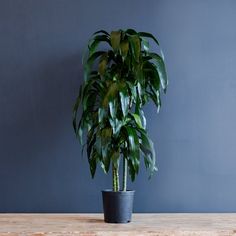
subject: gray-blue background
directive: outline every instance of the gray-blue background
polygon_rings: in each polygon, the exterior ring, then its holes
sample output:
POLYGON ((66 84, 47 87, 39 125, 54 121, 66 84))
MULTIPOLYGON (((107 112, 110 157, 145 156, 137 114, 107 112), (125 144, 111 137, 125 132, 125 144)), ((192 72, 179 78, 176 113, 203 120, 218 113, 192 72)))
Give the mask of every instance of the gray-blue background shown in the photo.
POLYGON ((75 139, 71 124, 71 111, 82 77, 81 57, 82 51, 90 35, 95 31, 102 28, 108 30, 133 27, 140 31, 148 31, 158 36, 164 50, 170 81, 168 93, 163 99, 163 107, 158 117, 152 104, 146 108, 149 131, 158 153, 158 163, 159 171, 149 182, 143 169, 135 182, 129 186, 136 190, 134 212, 236 212, 236 1, 230 0, 158 0, 141 1, 81 0, 0 0, 0 212, 98 212, 102 210, 100 190, 111 186, 111 179, 100 171, 97 174, 95 180, 91 180, 86 157, 81 158, 79 144, 75 139))

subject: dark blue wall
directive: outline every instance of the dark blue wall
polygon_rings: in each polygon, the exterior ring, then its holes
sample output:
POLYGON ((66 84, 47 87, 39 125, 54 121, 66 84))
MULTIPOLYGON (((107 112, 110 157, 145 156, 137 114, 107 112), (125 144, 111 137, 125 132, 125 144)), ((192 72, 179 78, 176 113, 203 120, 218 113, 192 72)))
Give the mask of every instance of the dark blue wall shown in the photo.
POLYGON ((146 108, 149 131, 158 153, 158 163, 159 171, 149 182, 143 169, 136 182, 129 187, 136 189, 135 212, 227 212, 236 211, 236 29, 236 0, 181 0, 117 1, 101 0, 97 1, 77 0, 0 0, 0 212, 98 212, 102 210, 100 190, 111 186, 111 179, 100 171, 97 174, 95 180, 91 180, 86 157, 81 158, 79 145, 74 136, 71 123, 71 111, 82 77, 81 57, 82 51, 91 33, 101 28, 109 30, 121 28, 133 27, 141 31, 148 31, 158 36, 164 50, 170 81, 168 93, 163 99, 163 107, 158 117, 152 104, 146 108))

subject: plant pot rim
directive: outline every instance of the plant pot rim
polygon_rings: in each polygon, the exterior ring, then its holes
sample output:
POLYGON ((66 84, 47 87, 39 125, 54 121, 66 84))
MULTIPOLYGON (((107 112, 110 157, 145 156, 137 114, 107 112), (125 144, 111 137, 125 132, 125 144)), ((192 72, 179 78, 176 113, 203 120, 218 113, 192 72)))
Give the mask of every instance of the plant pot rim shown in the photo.
POLYGON ((129 189, 125 191, 120 191, 122 190, 118 191, 114 191, 111 189, 106 189, 101 191, 104 193, 115 193, 124 194, 129 193, 133 193, 136 191, 134 190, 129 190, 129 189))

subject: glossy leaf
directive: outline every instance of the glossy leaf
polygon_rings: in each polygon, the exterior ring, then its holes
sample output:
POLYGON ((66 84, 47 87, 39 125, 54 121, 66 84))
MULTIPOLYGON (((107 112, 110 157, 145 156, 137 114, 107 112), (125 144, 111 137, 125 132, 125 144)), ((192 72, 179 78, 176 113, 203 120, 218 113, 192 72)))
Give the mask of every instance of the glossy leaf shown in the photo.
POLYGON ((130 43, 133 56, 137 63, 138 62, 139 62, 140 53, 141 51, 141 47, 140 38, 136 35, 132 36, 131 35, 129 39, 129 43, 130 43))
POLYGON ((100 133, 101 141, 101 147, 102 159, 107 158, 108 154, 109 154, 110 144, 110 140, 112 136, 112 129, 110 127, 106 127, 102 129, 100 133))
POLYGON ((149 41, 144 38, 142 38, 142 42, 144 51, 148 53, 150 49, 149 42, 149 41))
POLYGON ((126 138, 128 138, 129 154, 128 153, 129 158, 131 161, 134 169, 137 174, 139 170, 139 160, 140 156, 139 151, 139 140, 136 132, 135 129, 129 126, 127 126, 125 127, 128 137, 126 138))
POLYGON ((94 37, 91 41, 88 46, 89 50, 89 56, 91 56, 96 50, 99 44, 104 42, 110 44, 110 39, 105 35, 98 35, 94 37))
POLYGON ((98 121, 99 123, 103 121, 103 120, 106 115, 106 111, 103 107, 99 107, 98 112, 98 121))
POLYGON ((94 53, 88 58, 86 65, 85 63, 84 68, 85 71, 84 76, 85 80, 87 80, 90 74, 91 70, 92 67, 96 59, 98 58, 105 53, 107 52, 104 51, 98 51, 94 53))
POLYGON ((128 160, 128 164, 129 174, 133 183, 134 179, 135 181, 136 172, 132 162, 129 158, 128 160))
POLYGON ((99 61, 98 71, 101 76, 103 76, 105 73, 108 61, 108 57, 107 53, 104 53, 101 58, 100 63, 99 61))
POLYGON ((121 106, 122 112, 124 117, 126 117, 128 113, 129 107, 129 105, 130 97, 126 88, 125 86, 124 88, 122 88, 120 92, 119 91, 121 106))
POLYGON ((146 129, 146 118, 144 113, 141 109, 140 111, 140 116, 142 120, 143 128, 146 129))
POLYGON ((89 157, 89 162, 90 170, 92 178, 94 178, 96 172, 97 164, 97 160, 99 159, 99 155, 94 147, 93 150, 90 156, 89 157))
POLYGON ((158 54, 154 53, 150 53, 149 55, 153 57, 154 60, 155 58, 155 63, 160 79, 162 87, 166 93, 166 91, 168 83, 167 73, 166 72, 165 65, 163 60, 158 54))
POLYGON ((128 34, 132 35, 136 35, 138 33, 133 29, 127 29, 125 32, 128 34))
POLYGON ((143 129, 138 129, 138 130, 140 133, 140 147, 144 155, 145 161, 145 163, 146 167, 150 169, 150 174, 152 175, 154 171, 156 171, 157 170, 155 164, 156 156, 153 143, 149 138, 145 130, 143 129))
POLYGON ((120 155, 118 151, 113 151, 111 158, 112 161, 114 166, 117 168, 119 168, 119 161, 120 155))
POLYGON ((109 33, 107 31, 103 30, 98 30, 100 31, 96 31, 96 32, 92 34, 94 35, 102 33, 108 36, 109 36, 109 33))
POLYGON ((120 44, 120 48, 122 57, 125 59, 128 53, 129 49, 129 41, 127 40, 123 40, 120 44))
POLYGON ((116 99, 117 97, 116 98, 119 88, 119 84, 117 83, 113 83, 113 81, 110 85, 109 83, 108 89, 107 87, 105 92, 107 93, 105 95, 102 103, 103 107, 107 107, 109 103, 109 101, 116 99))
POLYGON ((159 43, 157 39, 150 33, 144 32, 139 32, 139 36, 144 37, 150 38, 154 40, 154 43, 155 41, 158 46, 159 44, 159 43))
POLYGON ((121 32, 119 31, 112 31, 111 34, 111 45, 112 47, 115 51, 118 50, 118 49, 120 45, 121 36, 121 32))
POLYGON ((113 131, 113 135, 116 137, 118 133, 119 133, 121 128, 123 124, 124 123, 116 118, 114 119, 109 119, 109 122, 111 126, 113 131))
POLYGON ((143 128, 142 122, 140 116, 137 114, 133 113, 130 115, 132 115, 136 123, 139 128, 143 128))
POLYGON ((110 102, 109 100, 109 108, 110 114, 112 119, 115 119, 116 115, 116 109, 117 111, 116 102, 115 100, 111 100, 110 102))
POLYGON ((104 157, 103 158, 101 162, 101 166, 103 170, 106 174, 109 172, 110 167, 111 157, 108 155, 104 157))
POLYGON ((73 127, 76 134, 77 130, 77 114, 79 106, 81 102, 82 92, 83 89, 81 88, 83 88, 81 84, 79 91, 79 94, 76 100, 73 110, 73 127))

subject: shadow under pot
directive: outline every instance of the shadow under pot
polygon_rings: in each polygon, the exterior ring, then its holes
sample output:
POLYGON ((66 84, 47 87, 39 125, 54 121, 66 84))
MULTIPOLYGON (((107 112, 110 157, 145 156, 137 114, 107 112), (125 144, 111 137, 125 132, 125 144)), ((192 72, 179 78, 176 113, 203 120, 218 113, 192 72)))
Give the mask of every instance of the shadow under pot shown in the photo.
POLYGON ((103 201, 104 217, 104 221, 108 223, 127 223, 131 222, 132 214, 133 210, 133 206, 134 192, 136 192, 132 190, 113 192, 115 191, 109 190, 103 190, 102 193, 103 201))

